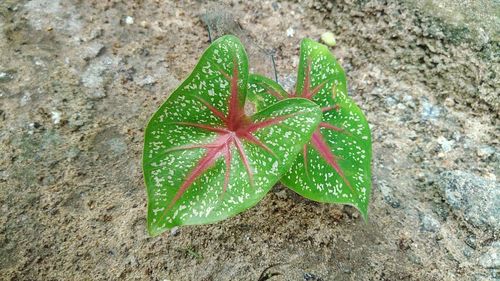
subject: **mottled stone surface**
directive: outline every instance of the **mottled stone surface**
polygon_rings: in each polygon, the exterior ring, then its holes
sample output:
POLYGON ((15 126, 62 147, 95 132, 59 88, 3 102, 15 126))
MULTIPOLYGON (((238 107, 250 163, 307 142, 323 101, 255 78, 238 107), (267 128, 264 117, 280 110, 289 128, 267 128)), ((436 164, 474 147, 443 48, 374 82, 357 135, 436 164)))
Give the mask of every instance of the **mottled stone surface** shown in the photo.
POLYGON ((500 231, 500 184, 495 180, 487 180, 470 173, 459 171, 441 173, 438 183, 443 190, 445 199, 455 212, 466 221, 477 227, 479 227, 485 230, 500 231))
POLYGON ((494 280, 498 277, 498 232, 486 213, 494 207, 495 198, 488 197, 500 178, 498 85, 500 77, 498 30, 498 1, 381 1, 375 0, 225 1, 221 4, 204 1, 98 1, 0 0, 0 280, 258 280, 264 271, 278 274, 268 280, 494 280), (300 38, 308 37, 317 40, 327 31, 335 33, 336 46, 331 48, 346 71, 350 94, 364 111, 373 131, 373 192, 367 225, 353 208, 311 202, 278 185, 256 206, 243 214, 213 225, 182 227, 153 239, 146 232, 146 197, 141 170, 143 131, 149 117, 190 72, 209 42, 204 16, 207 11, 223 26, 219 29, 239 34, 247 46, 255 71, 273 75, 270 53, 274 54, 279 80, 293 90, 300 38), (443 187, 443 172, 460 171, 464 183, 450 178, 443 187), (456 204, 446 190, 463 198, 456 204))

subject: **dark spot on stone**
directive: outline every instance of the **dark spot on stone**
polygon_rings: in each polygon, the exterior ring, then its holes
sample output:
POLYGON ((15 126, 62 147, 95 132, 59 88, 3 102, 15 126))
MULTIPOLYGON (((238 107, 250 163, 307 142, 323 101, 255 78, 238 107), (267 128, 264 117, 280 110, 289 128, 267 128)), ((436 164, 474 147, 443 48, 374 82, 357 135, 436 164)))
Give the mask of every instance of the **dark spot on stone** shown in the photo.
POLYGON ((400 203, 399 200, 398 200, 391 196, 384 196, 384 201, 388 204, 393 208, 398 208, 400 207, 400 203))
POLYGON ((310 273, 304 273, 303 278, 304 281, 322 281, 322 279, 314 274, 310 273))
POLYGON ((473 249, 476 249, 476 236, 473 234, 471 234, 467 236, 465 240, 465 243, 473 249))

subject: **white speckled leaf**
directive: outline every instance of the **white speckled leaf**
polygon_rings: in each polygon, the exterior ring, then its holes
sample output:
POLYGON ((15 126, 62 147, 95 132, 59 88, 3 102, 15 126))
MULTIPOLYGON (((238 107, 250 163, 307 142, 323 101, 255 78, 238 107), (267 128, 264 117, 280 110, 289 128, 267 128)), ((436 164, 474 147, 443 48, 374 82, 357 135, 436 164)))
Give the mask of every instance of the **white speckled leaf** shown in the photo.
MULTIPOLYGON (((359 209, 365 219, 367 219, 367 211, 371 188, 371 137, 368 124, 362 112, 347 94, 347 89, 345 73, 326 46, 305 38, 301 45, 301 51, 296 92, 287 96, 292 97, 298 96, 309 99, 318 104, 323 109, 323 119, 319 127, 313 134, 311 141, 306 145, 299 155, 296 162, 281 180, 283 184, 305 197, 316 201, 325 202, 350 204, 359 209)), ((255 93, 248 96, 257 110, 264 108, 279 100, 284 91, 277 89, 279 85, 273 81, 251 73, 249 77, 249 88, 255 93), (279 95, 269 93, 281 93, 279 95)))
POLYGON ((261 110, 278 102, 285 99, 289 98, 289 94, 276 82, 266 77, 256 74, 250 74, 248 78, 248 90, 247 103, 255 110, 261 110))
POLYGON ((143 168, 148 197, 148 229, 151 235, 156 235, 173 226, 212 223, 234 215, 256 204, 291 166, 303 144, 307 142, 322 117, 318 105, 306 99, 290 99, 276 104, 252 116, 246 116, 243 109, 247 86, 248 69, 246 53, 239 40, 233 36, 224 36, 215 41, 205 52, 192 73, 172 94, 154 115, 146 127, 143 161, 143 168))

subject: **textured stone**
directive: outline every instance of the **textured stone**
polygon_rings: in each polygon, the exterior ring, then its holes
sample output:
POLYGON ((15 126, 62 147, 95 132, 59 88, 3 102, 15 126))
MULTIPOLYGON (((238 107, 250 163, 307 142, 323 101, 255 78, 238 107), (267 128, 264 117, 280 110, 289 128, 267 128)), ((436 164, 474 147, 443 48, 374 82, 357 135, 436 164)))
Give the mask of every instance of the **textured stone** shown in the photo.
POLYGON ((500 230, 500 186, 495 181, 482 178, 470 173, 461 171, 454 171, 450 172, 445 172, 441 174, 438 184, 443 191, 446 202, 451 206, 458 215, 463 216, 464 220, 478 227, 485 229, 489 229, 497 231, 500 230))

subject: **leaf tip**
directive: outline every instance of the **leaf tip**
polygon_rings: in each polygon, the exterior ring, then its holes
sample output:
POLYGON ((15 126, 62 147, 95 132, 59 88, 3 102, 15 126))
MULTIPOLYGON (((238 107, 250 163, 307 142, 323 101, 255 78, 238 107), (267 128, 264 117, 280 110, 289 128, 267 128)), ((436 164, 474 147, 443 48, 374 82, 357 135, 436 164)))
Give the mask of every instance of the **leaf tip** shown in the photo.
POLYGON ((368 212, 367 208, 361 208, 359 207, 357 208, 361 215, 366 226, 367 223, 368 225, 369 220, 368 216, 368 212))
POLYGON ((158 228, 153 224, 149 222, 148 221, 147 227, 147 231, 150 237, 155 237, 159 235, 165 231, 165 229, 160 229, 158 228))

